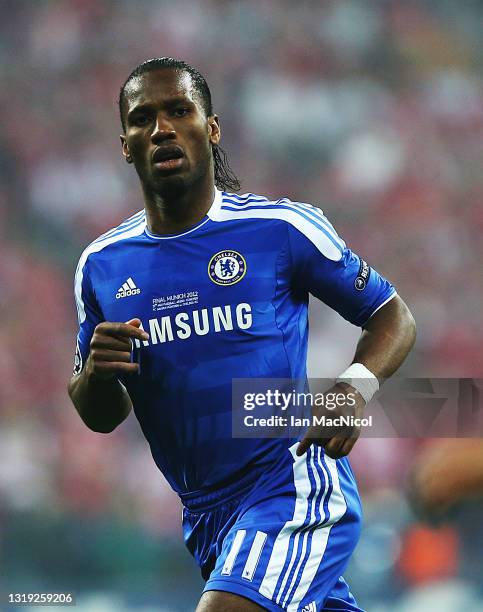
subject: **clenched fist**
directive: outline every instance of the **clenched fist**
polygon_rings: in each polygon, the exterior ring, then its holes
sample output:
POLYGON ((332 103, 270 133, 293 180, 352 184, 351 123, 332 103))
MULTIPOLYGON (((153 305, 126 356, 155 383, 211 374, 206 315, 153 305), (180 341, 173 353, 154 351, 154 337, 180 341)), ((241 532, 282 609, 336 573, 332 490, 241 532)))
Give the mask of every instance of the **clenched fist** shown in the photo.
POLYGON ((132 345, 132 339, 144 341, 150 337, 144 330, 140 329, 141 321, 137 317, 124 323, 102 322, 96 326, 90 344, 90 353, 86 365, 87 373, 101 379, 107 379, 115 377, 120 374, 131 373, 137 373, 139 366, 131 361, 132 345))

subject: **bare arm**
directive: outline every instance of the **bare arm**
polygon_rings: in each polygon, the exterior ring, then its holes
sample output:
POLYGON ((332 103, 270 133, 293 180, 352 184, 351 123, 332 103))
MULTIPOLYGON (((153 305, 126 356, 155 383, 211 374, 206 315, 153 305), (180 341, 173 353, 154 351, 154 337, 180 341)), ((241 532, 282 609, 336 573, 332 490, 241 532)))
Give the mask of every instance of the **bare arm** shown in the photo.
POLYGON ((381 381, 391 376, 402 364, 414 344, 416 333, 416 327, 414 319, 404 301, 397 294, 370 318, 364 327, 355 352, 353 363, 362 363, 381 381))
MULTIPOLYGON (((402 299, 397 295, 373 315, 365 325, 357 346, 354 358, 352 363, 361 363, 367 368, 381 381, 391 376, 401 365, 411 349, 414 343, 416 335, 416 326, 413 318, 408 308, 402 299)), ((328 437, 327 428, 311 426, 297 448, 297 455, 302 455, 314 443, 324 446, 326 453, 333 458, 337 458, 347 455, 352 449, 360 433, 360 427, 328 437)), ((357 401, 354 410, 355 417, 362 417, 365 402, 360 394, 352 387, 346 383, 340 382, 329 391, 348 394, 356 394, 357 401)))
POLYGON ((88 427, 94 431, 102 433, 108 433, 114 430, 128 415, 132 408, 132 404, 127 391, 117 377, 120 373, 137 373, 138 365, 131 362, 131 338, 145 340, 149 337, 147 333, 139 329, 140 319, 134 319, 125 323, 115 323, 105 322, 98 325, 95 330, 90 345, 90 353, 83 370, 80 374, 73 376, 68 385, 69 396, 81 418, 88 427))

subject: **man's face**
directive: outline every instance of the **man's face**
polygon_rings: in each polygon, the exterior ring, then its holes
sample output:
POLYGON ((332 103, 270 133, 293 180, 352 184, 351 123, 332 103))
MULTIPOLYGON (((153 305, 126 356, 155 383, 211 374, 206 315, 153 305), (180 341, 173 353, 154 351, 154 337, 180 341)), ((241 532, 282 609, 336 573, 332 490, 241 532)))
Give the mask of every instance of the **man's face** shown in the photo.
POLYGON ((197 92, 188 73, 172 69, 161 69, 146 73, 131 80, 126 87, 123 113, 126 127, 125 134, 121 136, 123 154, 128 162, 133 163, 144 187, 162 195, 184 190, 212 170, 212 157, 211 144, 217 144, 220 139, 220 131, 217 116, 207 117, 203 108, 197 92))

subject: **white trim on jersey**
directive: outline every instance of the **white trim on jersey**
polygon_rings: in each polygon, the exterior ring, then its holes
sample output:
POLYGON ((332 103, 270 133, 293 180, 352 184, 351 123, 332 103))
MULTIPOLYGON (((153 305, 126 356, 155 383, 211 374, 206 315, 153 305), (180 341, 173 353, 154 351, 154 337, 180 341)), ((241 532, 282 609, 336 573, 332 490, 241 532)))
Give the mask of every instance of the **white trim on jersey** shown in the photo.
POLYGON ((85 321, 86 317, 84 302, 82 298, 82 284, 84 272, 84 267, 90 254, 100 251, 111 244, 129 238, 140 235, 145 231, 146 221, 144 217, 141 217, 135 226, 127 230, 115 235, 111 235, 102 240, 95 241, 88 246, 83 252, 79 260, 75 276, 75 294, 79 323, 80 325, 85 321))
POLYGON ((307 216, 312 220, 322 225, 324 229, 340 247, 341 249, 345 249, 345 243, 338 235, 334 227, 325 216, 321 209, 313 205, 301 202, 292 201, 287 198, 281 198, 275 201, 271 201, 264 197, 260 196, 253 196, 253 194, 248 194, 252 197, 243 198, 241 201, 237 197, 233 198, 232 195, 225 194, 224 204, 230 206, 235 206, 236 210, 249 208, 255 206, 271 206, 290 207, 299 211, 307 216), (236 205, 231 201, 235 199, 236 205))
POLYGON ((183 237, 197 230, 208 222, 211 218, 210 212, 215 208, 218 208, 221 204, 222 194, 220 190, 215 187, 215 191, 213 201, 211 206, 207 214, 207 219, 201 221, 196 225, 190 229, 184 232, 179 234, 165 235, 158 235, 151 233, 146 227, 145 233, 150 237, 154 239, 161 240, 169 240, 178 238, 183 237))
POLYGON ((398 295, 396 291, 394 291, 391 295, 376 308, 371 314, 368 318, 368 319, 372 317, 375 313, 390 301, 397 295, 398 295))
POLYGON ((236 206, 245 205, 251 203, 269 203, 270 201, 267 197, 263 196, 259 196, 251 193, 244 194, 243 196, 239 196, 236 194, 232 194, 224 191, 223 204, 233 204, 234 200, 236 206))
POLYGON ((116 227, 109 230, 97 238, 94 242, 95 243, 99 242, 105 239, 114 235, 122 232, 125 230, 130 229, 143 217, 145 213, 145 209, 142 209, 124 221, 116 227))
POLYGON ((160 240, 167 240, 176 239, 187 235, 197 230, 208 222, 211 219, 206 219, 199 223, 187 231, 179 234, 166 235, 162 235, 152 234, 146 227, 145 232, 150 238, 160 240))
POLYGON ((333 235, 334 230, 330 224, 326 225, 319 219, 308 220, 305 215, 305 211, 301 210, 288 201, 284 200, 278 202, 280 208, 266 208, 270 206, 277 206, 277 201, 261 201, 257 199, 252 202, 247 202, 235 205, 229 210, 223 209, 223 200, 213 205, 208 214, 211 219, 216 222, 229 221, 239 219, 276 219, 286 221, 308 238, 321 254, 333 261, 340 261, 345 244, 337 234, 333 235), (250 209, 246 210, 249 205, 250 209))

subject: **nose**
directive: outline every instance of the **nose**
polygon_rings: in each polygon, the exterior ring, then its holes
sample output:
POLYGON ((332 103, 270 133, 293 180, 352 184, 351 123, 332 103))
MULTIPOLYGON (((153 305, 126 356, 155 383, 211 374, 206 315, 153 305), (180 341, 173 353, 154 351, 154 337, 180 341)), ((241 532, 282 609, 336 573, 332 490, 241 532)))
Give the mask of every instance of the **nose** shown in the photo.
POLYGON ((176 133, 172 124, 166 117, 164 114, 158 112, 151 136, 151 139, 154 144, 157 144, 167 139, 173 139, 176 137, 176 133))

